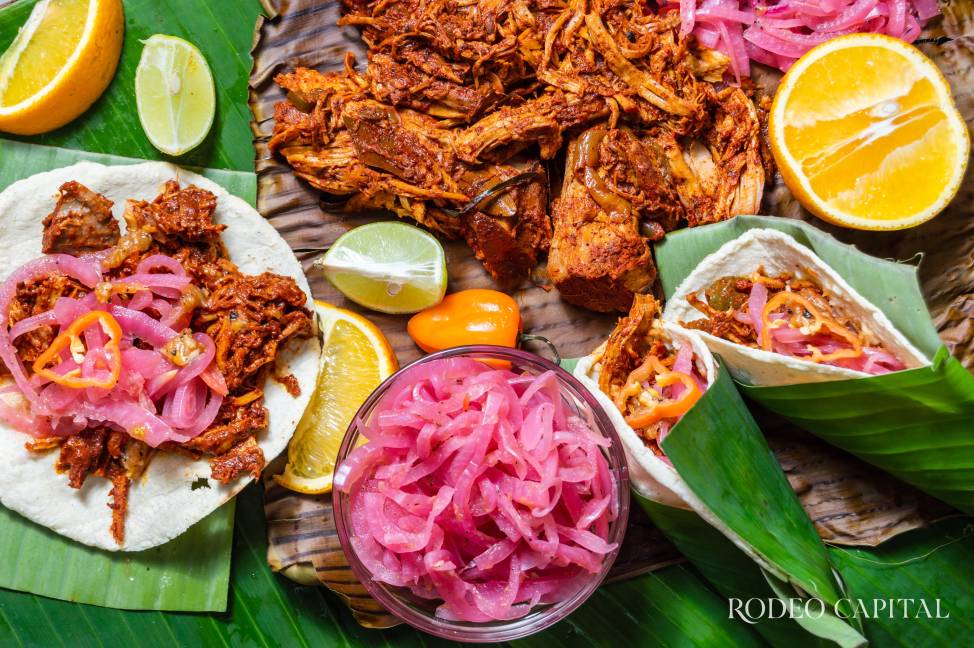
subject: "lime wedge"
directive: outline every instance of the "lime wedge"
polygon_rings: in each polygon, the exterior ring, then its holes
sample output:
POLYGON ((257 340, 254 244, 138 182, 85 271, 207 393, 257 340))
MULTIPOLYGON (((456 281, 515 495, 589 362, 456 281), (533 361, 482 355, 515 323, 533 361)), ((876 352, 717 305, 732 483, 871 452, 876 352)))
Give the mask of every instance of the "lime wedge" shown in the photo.
POLYGON ((146 39, 136 74, 136 96, 138 113, 144 132, 152 144, 163 153, 175 156, 182 155, 199 145, 205 138, 213 124, 215 112, 215 94, 213 77, 205 58, 196 46, 180 38, 159 34, 146 39))
POLYGON ((326 278, 349 299, 372 310, 395 314, 414 313, 436 304, 443 299, 447 285, 447 273, 444 249, 434 236, 416 227, 400 222, 381 222, 361 226, 342 235, 316 264, 322 269, 326 278))

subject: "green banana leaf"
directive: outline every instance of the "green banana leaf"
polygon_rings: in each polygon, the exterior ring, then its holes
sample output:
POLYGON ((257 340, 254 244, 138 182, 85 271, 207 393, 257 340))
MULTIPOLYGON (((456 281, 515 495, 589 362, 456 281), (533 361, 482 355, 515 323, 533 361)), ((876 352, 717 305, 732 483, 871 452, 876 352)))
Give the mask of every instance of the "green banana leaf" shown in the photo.
MULTIPOLYGON (((973 628, 968 612, 974 605, 974 590, 969 586, 974 578, 974 529, 969 518, 956 518, 940 522, 928 528, 911 531, 875 548, 861 549, 828 547, 830 559, 844 581, 848 598, 863 602, 872 618, 861 618, 865 636, 872 646, 954 646, 967 644, 973 628), (885 609, 879 616, 872 614, 873 600, 913 599, 906 619, 897 611, 892 619, 885 609), (923 599, 932 617, 936 614, 938 598, 942 619, 914 618, 920 608, 919 599, 923 599)), ((694 567, 725 597, 766 599, 775 596, 757 565, 694 513, 663 506, 636 498, 653 520, 690 560, 694 567)), ((771 645, 792 648, 827 645, 800 631, 794 621, 762 619, 753 626, 771 645)))
POLYGON ((547 631, 513 643, 516 648, 543 648, 554 645, 569 646, 641 647, 646 646, 705 646, 712 648, 762 645, 761 637, 749 625, 728 617, 726 601, 700 581, 693 571, 681 566, 674 566, 641 577, 601 587, 597 594, 564 621, 547 631))
MULTIPOLYGON (((827 608, 838 605, 845 594, 834 578, 826 549, 734 385, 722 362, 718 369, 717 378, 691 410, 685 414, 661 443, 662 448, 689 489, 720 522, 737 542, 742 542, 775 577, 784 583, 790 583, 797 592, 822 600, 827 608)), ((836 617, 803 624, 812 634, 839 641, 844 646, 855 646, 865 642, 856 630, 836 617)), ((691 506, 700 511, 699 505, 691 501, 691 506)))
MULTIPOLYGON (((755 597, 764 599, 773 598, 774 594, 758 566, 742 551, 694 512, 662 505, 634 494, 633 500, 645 510, 653 521, 691 562, 691 563, 727 601, 726 616, 730 611, 730 599, 746 600, 755 597)), ((764 618, 755 620, 754 628, 771 646, 786 646, 790 648, 815 648, 833 644, 806 631, 789 617, 777 619, 764 618)))
POLYGON ((231 501, 204 519, 178 538, 162 546, 132 554, 113 553, 75 543, 0 506, 0 587, 71 601, 115 608, 141 610, 221 611, 226 610, 234 505, 231 501))
MULTIPOLYGON (((104 154, 25 143, 0 138, 0 188, 4 188, 18 180, 26 178, 36 173, 71 165, 81 161, 87 161, 110 165, 138 164, 144 160, 109 154, 104 154)), ((256 202, 257 183, 255 174, 248 172, 181 165, 214 181, 253 206, 256 202)))
POLYGON ((830 548, 832 559, 847 585, 850 596, 863 602, 867 613, 872 617, 864 620, 866 636, 874 646, 952 646, 969 645, 974 627, 970 612, 974 607, 974 529, 970 518, 954 518, 925 529, 914 530, 870 550, 830 548), (907 601, 894 603, 887 609, 874 613, 873 604, 884 599, 907 601), (907 605, 907 613, 903 615, 903 605, 907 605), (920 606, 921 598, 927 611, 920 606))
POLYGON ((942 347, 920 293, 915 266, 872 258, 802 222, 770 217, 739 217, 727 222, 670 234, 656 251, 664 291, 668 296, 704 257, 753 227, 771 227, 787 233, 819 255, 865 297, 884 312, 903 334, 934 360, 930 366, 881 376, 821 383, 775 387, 740 386, 746 397, 789 419, 828 442, 969 513, 974 513, 974 437, 970 434, 974 413, 974 377, 942 347))
POLYGON ((974 377, 943 348, 935 357, 932 366, 864 379, 769 388, 740 386, 747 397, 784 416, 827 441, 968 513, 974 513, 974 437, 971 433, 974 420, 974 377))
MULTIPOLYGON (((120 63, 115 78, 103 96, 84 114, 73 122, 51 133, 27 138, 8 137, 34 143, 149 160, 174 160, 157 151, 144 136, 137 113, 134 92, 135 73, 142 50, 141 42, 157 32, 178 36, 196 44, 205 56, 213 73, 217 95, 216 118, 210 134, 198 148, 177 159, 180 165, 254 172, 254 154, 250 126, 251 115, 248 105, 248 80, 251 64, 250 53, 256 21, 262 10, 259 0, 123 0, 126 30, 120 63)), ((36 0, 20 0, 0 10, 0 51, 5 50, 27 18, 36 0)))

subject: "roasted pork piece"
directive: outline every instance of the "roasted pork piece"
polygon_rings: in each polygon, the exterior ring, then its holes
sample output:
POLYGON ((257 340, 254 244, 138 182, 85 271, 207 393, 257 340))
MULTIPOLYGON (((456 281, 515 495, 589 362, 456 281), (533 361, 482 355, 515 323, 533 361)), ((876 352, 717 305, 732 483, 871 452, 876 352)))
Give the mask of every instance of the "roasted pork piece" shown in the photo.
POLYGON ((120 236, 119 226, 112 214, 113 202, 74 181, 63 183, 59 189, 59 196, 54 209, 42 222, 44 229, 42 243, 42 250, 45 254, 54 253, 62 253, 78 255, 107 248, 117 243, 120 236))
MULTIPOLYGON (((656 276, 648 240, 642 233, 640 223, 643 217, 657 216, 668 225, 675 224, 680 215, 671 213, 679 204, 668 185, 659 177, 659 163, 654 164, 648 161, 661 157, 659 153, 643 145, 629 129, 611 129, 599 125, 588 130, 570 144, 563 189, 553 208, 554 233, 548 261, 548 275, 565 300, 601 311, 627 310, 635 294, 649 291, 656 276)), ((654 220, 655 225, 660 237, 665 229, 654 220)))
POLYGON ((344 71, 324 74, 303 68, 276 77, 289 99, 277 105, 271 151, 283 157, 299 176, 326 193, 347 197, 347 210, 387 209, 448 237, 463 236, 488 271, 507 286, 526 278, 548 250, 553 225, 554 236, 548 267, 553 281, 569 301, 598 310, 628 310, 633 294, 649 290, 655 276, 648 242, 677 227, 698 225, 758 211, 770 158, 761 142, 761 115, 754 105, 752 89, 724 85, 727 57, 680 36, 678 12, 656 13, 647 5, 626 0, 500 0, 343 0, 342 25, 357 25, 368 48, 368 67, 359 72, 348 55, 344 71), (548 220, 547 181, 539 177, 493 197, 489 204, 470 204, 490 185, 559 155, 570 141, 565 184, 548 220), (584 142, 591 144, 592 154, 575 151, 584 142))
POLYGON ((464 237, 490 273, 503 284, 512 285, 526 278, 549 247, 551 228, 547 212, 547 180, 544 167, 536 161, 512 158, 503 163, 468 165, 456 156, 452 146, 453 132, 431 116, 407 108, 398 108, 356 95, 338 93, 361 88, 362 77, 352 69, 336 74, 322 74, 301 68, 293 73, 279 76, 277 81, 302 101, 318 102, 315 110, 308 114, 284 102, 277 107, 277 126, 270 148, 286 157, 298 175, 316 187, 331 194, 350 196, 346 210, 386 209, 413 220, 449 238, 464 237), (525 173, 533 174, 527 181, 474 206, 469 203, 496 184, 525 173))

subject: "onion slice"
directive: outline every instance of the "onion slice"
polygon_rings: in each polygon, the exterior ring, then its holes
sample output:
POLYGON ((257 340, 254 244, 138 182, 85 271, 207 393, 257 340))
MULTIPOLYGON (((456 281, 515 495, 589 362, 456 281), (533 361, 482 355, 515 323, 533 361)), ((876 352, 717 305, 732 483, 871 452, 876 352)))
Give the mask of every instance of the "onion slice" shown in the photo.
POLYGON ((941 13, 936 0, 667 0, 660 3, 661 11, 678 10, 681 21, 680 38, 692 34, 702 46, 719 50, 730 58, 730 72, 740 83, 741 76, 749 76, 748 59, 787 71, 794 62, 812 47, 832 38, 851 33, 883 33, 912 43, 916 40, 925 24, 941 13))

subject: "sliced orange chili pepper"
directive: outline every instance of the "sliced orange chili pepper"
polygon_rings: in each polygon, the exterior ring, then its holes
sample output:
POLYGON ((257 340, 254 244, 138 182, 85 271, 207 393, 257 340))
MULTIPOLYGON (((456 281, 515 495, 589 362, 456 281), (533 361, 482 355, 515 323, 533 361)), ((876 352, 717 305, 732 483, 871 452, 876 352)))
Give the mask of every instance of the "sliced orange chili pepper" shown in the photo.
POLYGON ((485 344, 513 348, 517 344, 521 321, 518 305, 513 298, 502 292, 486 289, 470 289, 449 294, 438 304, 414 315, 407 324, 407 332, 417 345, 427 353, 459 346, 485 344))
POLYGON ((682 394, 675 399, 666 400, 649 407, 638 410, 626 418, 626 422, 633 428, 645 428, 663 419, 680 417, 688 411, 702 396, 702 392, 694 379, 690 375, 680 372, 671 371, 657 375, 656 381, 660 387, 667 387, 681 382, 686 388, 682 394))
POLYGON ((809 300, 795 293, 787 291, 783 291, 778 293, 768 301, 762 312, 762 320, 763 326, 759 342, 762 349, 771 351, 773 347, 772 330, 778 327, 775 322, 770 321, 770 316, 773 311, 782 306, 786 306, 790 303, 798 305, 802 310, 810 314, 812 318, 837 336, 850 343, 852 349, 840 349, 828 354, 823 354, 819 349, 809 345, 812 350, 811 360, 815 362, 827 362, 840 359, 859 357, 862 353, 862 343, 856 335, 831 317, 823 315, 819 309, 809 300))
POLYGON ((121 327, 112 315, 104 311, 95 310, 79 317, 54 339, 51 344, 35 361, 32 368, 35 373, 57 384, 74 389, 94 388, 110 389, 114 387, 119 377, 121 369, 120 343, 122 336, 121 327), (93 324, 98 324, 109 339, 104 347, 108 356, 110 375, 106 378, 80 378, 80 369, 76 368, 66 374, 58 374, 47 366, 60 359, 59 353, 67 347, 74 353, 78 347, 83 347, 80 335, 93 324))

